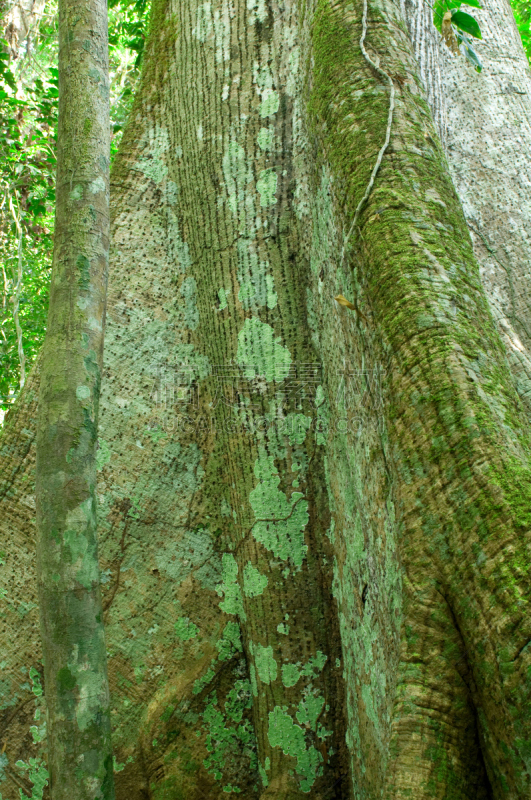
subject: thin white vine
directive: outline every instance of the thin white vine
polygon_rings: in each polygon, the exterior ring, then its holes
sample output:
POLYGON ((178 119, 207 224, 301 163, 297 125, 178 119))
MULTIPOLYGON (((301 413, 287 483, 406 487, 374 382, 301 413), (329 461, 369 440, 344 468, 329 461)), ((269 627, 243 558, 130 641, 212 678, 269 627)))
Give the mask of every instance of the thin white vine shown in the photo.
POLYGON ((346 246, 353 232, 359 216, 361 209, 371 193, 374 182, 385 152, 389 144, 393 119, 395 91, 392 79, 389 75, 376 64, 372 60, 365 49, 364 42, 367 31, 367 0, 364 0, 362 23, 362 34, 360 40, 360 48, 364 57, 367 62, 380 76, 388 81, 390 88, 390 99, 386 134, 385 141, 378 154, 376 162, 372 171, 370 179, 364 194, 357 207, 354 216, 350 229, 344 241, 341 256, 341 265, 344 259, 346 246))

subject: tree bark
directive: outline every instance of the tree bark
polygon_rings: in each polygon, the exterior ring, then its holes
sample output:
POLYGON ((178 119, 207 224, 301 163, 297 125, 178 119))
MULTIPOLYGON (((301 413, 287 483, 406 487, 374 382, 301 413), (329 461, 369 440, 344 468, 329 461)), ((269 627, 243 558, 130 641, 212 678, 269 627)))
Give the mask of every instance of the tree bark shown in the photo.
MULTIPOLYGON (((528 626, 526 564, 529 522, 519 483, 527 468, 526 423, 481 284, 467 231, 397 3, 380 2, 369 9, 365 51, 393 80, 396 106, 389 145, 357 227, 345 242, 386 134, 390 85, 360 53, 363 3, 178 2, 155 2, 142 82, 113 173, 112 259, 99 444, 102 569, 118 798, 220 798, 239 791, 245 798, 495 798, 529 796, 524 758, 528 626), (354 309, 333 300, 341 293, 354 309)), ((22 555, 31 550, 31 529, 22 511, 22 427, 30 417, 33 375, 4 433, 11 486, 6 518, 22 555)), ((12 666, 33 663, 23 646, 12 666)))
POLYGON ((114 798, 109 697, 96 533, 96 452, 109 244, 109 164, 110 142, 106 3, 68 1, 59 6, 59 110, 54 255, 47 330, 42 359, 36 449, 37 573, 44 665, 50 785, 52 800, 114 798))
POLYGON ((402 10, 414 46, 420 73, 448 160, 451 176, 462 203, 484 287, 497 328, 504 343, 518 393, 530 414, 531 367, 530 352, 531 315, 528 286, 531 251, 528 222, 531 211, 531 166, 526 155, 531 129, 531 72, 508 2, 484 2, 482 10, 474 10, 484 38, 476 45, 484 66, 480 75, 460 55, 456 57, 445 47, 432 23, 432 12, 428 7, 413 0, 402 0, 402 10))

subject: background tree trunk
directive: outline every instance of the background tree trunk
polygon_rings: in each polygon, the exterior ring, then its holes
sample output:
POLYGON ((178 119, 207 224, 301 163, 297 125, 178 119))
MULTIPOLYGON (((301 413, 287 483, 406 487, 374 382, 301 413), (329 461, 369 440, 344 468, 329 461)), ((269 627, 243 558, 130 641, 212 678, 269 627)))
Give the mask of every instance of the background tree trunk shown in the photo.
POLYGON ((54 254, 47 331, 43 349, 36 444, 37 577, 44 664, 50 785, 52 800, 114 800, 109 698, 96 533, 96 452, 109 246, 109 168, 110 144, 107 23, 106 2, 62 0, 59 5, 59 106, 54 254))
MULTIPOLYGON (((113 175, 113 245, 100 430, 101 552, 118 798, 220 798, 240 788, 243 797, 392 798, 501 797, 505 778, 514 797, 528 797, 521 754, 503 755, 525 735, 526 578, 519 565, 527 558, 525 506, 516 506, 516 524, 506 501, 512 491, 500 460, 509 452, 526 464, 519 432, 523 424, 481 287, 458 201, 451 184, 397 5, 382 3, 369 12, 367 50, 394 79, 397 104, 390 148, 346 256, 343 243, 385 136, 390 88, 359 53, 362 6, 224 3, 156 3, 141 86, 113 175), (332 299, 341 292, 359 311, 342 308, 332 299), (510 586, 524 594, 513 601, 510 586)), ((22 555, 31 552, 31 527, 23 507, 23 477, 32 473, 21 451, 32 408, 33 375, 2 437, 9 480, 6 520, 22 555)), ((36 662, 23 637, 10 674, 18 694, 12 746, 28 757, 20 668, 36 662)), ((4 566, 18 579, 11 551, 4 566)), ((31 641, 31 610, 24 635, 31 641)))
POLYGON ((456 57, 446 48, 432 22, 432 11, 428 6, 415 0, 402 0, 402 9, 414 46, 420 73, 447 157, 452 179, 461 200, 491 311, 506 350, 518 393, 530 414, 531 367, 530 354, 531 315, 529 293, 529 265, 531 258, 529 223, 531 212, 531 165, 527 154, 531 131, 531 73, 509 3, 489 0, 482 4, 484 9, 475 11, 483 36, 476 46, 485 67, 480 75, 461 56, 456 57))

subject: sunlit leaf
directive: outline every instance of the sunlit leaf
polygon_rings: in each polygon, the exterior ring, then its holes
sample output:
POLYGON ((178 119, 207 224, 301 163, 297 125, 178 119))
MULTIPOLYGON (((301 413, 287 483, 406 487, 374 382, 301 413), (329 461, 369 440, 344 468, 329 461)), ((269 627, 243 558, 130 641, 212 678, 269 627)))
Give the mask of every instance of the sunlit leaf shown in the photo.
POLYGON ((482 39, 482 35, 478 23, 475 18, 465 12, 459 10, 452 13, 452 23, 462 30, 478 39, 482 39))

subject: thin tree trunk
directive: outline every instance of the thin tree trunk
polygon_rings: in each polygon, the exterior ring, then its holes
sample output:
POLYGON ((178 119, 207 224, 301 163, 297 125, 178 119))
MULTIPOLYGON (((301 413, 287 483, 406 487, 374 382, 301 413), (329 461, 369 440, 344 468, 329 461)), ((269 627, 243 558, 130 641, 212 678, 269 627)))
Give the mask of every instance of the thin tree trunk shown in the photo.
POLYGON ((109 130, 107 21, 105 2, 68 1, 59 3, 59 116, 54 254, 47 332, 42 358, 36 455, 37 575, 45 673, 49 772, 52 800, 114 798, 108 685, 96 533, 96 450, 109 244, 109 130))

